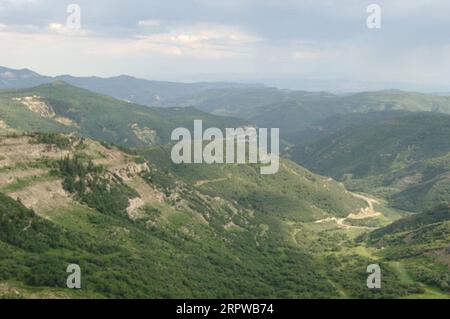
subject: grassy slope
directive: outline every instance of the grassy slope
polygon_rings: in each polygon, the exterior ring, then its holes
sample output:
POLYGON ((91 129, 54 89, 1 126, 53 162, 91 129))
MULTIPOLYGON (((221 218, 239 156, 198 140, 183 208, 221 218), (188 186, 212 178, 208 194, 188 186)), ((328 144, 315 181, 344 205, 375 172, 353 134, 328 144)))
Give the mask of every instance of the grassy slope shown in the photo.
MULTIPOLYGON (((365 267, 375 259, 362 248, 356 248, 351 238, 363 232, 359 229, 345 230, 332 223, 316 224, 313 217, 338 216, 365 203, 349 194, 338 184, 310 173, 292 163, 284 162, 280 175, 263 181, 253 167, 193 167, 193 171, 180 167, 168 167, 166 157, 157 151, 144 151, 141 155, 146 157, 151 170, 131 176, 124 181, 127 186, 139 190, 146 185, 144 195, 157 191, 166 194, 163 201, 142 197, 147 203, 133 220, 122 211, 120 199, 108 199, 116 205, 109 211, 99 210, 106 195, 91 187, 98 201, 88 201, 77 191, 67 198, 52 191, 52 199, 35 197, 39 189, 45 190, 49 181, 45 179, 33 179, 26 183, 5 185, 2 192, 22 199, 25 204, 34 207, 37 215, 4 195, 0 199, 0 221, 3 231, 0 243, 0 254, 9 258, 0 258, 0 293, 7 296, 42 297, 145 297, 150 298, 173 297, 279 297, 294 298, 317 297, 397 297, 407 294, 407 289, 399 284, 394 272, 387 266, 388 289, 381 291, 370 291, 365 288, 365 267), (64 289, 67 263, 78 263, 83 269, 83 290, 76 292, 64 289), (266 207, 263 196, 252 196, 251 193, 272 194, 268 198, 272 203, 266 207), (284 196, 292 198, 297 191, 298 200, 284 204, 284 196), (246 196, 237 197, 231 188, 236 188, 246 196), (201 186, 196 176, 201 170, 201 186), (327 198, 336 200, 335 206, 327 198)), ((134 163, 144 163, 143 157, 133 154, 126 154, 115 148, 108 148, 88 140, 76 145, 73 139, 67 151, 87 161, 91 159, 106 166, 105 172, 116 172, 134 163)), ((26 148, 31 151, 14 165, 4 166, 0 173, 10 176, 38 168, 45 171, 55 167, 61 151, 43 144, 30 144, 20 136, 11 152, 26 148), (48 159, 38 157, 32 160, 41 151, 48 159)), ((62 181, 68 177, 60 172, 53 177, 62 181)), ((8 162, 15 155, 5 152, 4 161, 8 162)), ((13 143, 14 137, 3 140, 4 146, 13 143)), ((110 179, 110 191, 118 185, 110 179)), ((52 138, 39 139, 50 144, 52 138)))
POLYGON ((450 151, 449 135, 450 117, 446 115, 433 113, 419 113, 390 112, 386 113, 371 113, 364 115, 358 114, 334 118, 320 123, 329 130, 319 133, 309 133, 313 140, 294 147, 289 151, 290 158, 316 172, 346 181, 346 185, 353 190, 362 191, 389 198, 392 205, 403 210, 421 211, 429 209, 450 199, 450 193, 448 155, 450 151))
POLYGON ((179 127, 191 128, 195 119, 203 120, 205 126, 222 128, 227 127, 234 127, 244 124, 242 120, 211 115, 191 108, 151 108, 129 103, 74 87, 62 82, 55 82, 34 88, 4 91, 0 92, 0 117, 8 126, 23 131, 52 131, 63 132, 74 131, 86 136, 125 146, 143 146, 158 142, 163 143, 170 141, 170 136, 173 129, 179 127), (62 117, 70 119, 74 125, 63 125, 50 118, 45 118, 36 113, 30 111, 18 101, 13 101, 11 98, 39 96, 43 102, 52 108, 56 115, 62 117), (144 141, 137 136, 132 126, 137 124, 140 130, 148 129, 156 132, 156 137, 148 137, 153 141, 144 141))
MULTIPOLYGON (((398 212, 385 208, 380 200, 374 207, 384 215, 373 218, 357 220, 363 227, 343 228, 332 221, 316 223, 320 215, 308 214, 315 218, 305 218, 308 208, 297 214, 298 207, 305 207, 305 200, 310 211, 313 206, 320 205, 320 184, 328 191, 327 198, 338 207, 343 200, 351 203, 351 198, 334 191, 343 187, 328 179, 312 174, 288 161, 283 161, 281 170, 275 181, 258 176, 251 167, 239 167, 227 165, 208 166, 202 165, 178 166, 172 165, 163 157, 168 156, 166 148, 158 147, 141 153, 147 158, 160 159, 164 168, 192 184, 196 184, 198 188, 212 196, 219 196, 236 201, 240 204, 249 207, 260 207, 265 213, 263 222, 273 231, 275 224, 277 233, 284 234, 284 240, 288 240, 299 249, 312 253, 317 268, 326 269, 325 274, 329 282, 340 297, 347 298, 357 296, 366 298, 410 296, 425 298, 436 289, 419 281, 424 279, 414 274, 414 278, 407 282, 402 279, 404 274, 383 254, 380 248, 369 246, 364 242, 354 243, 354 239, 367 232, 366 226, 373 222, 376 226, 389 224, 402 216, 398 212), (365 267, 371 263, 377 263, 381 265, 383 273, 383 292, 369 291, 365 286, 365 267), (315 181, 314 191, 309 192, 306 181, 315 181), (265 198, 251 196, 260 189, 265 198), (273 191, 287 196, 287 200, 281 197, 273 197, 273 191), (294 196, 299 200, 292 203, 294 196), (382 219, 375 222, 370 219, 382 219), (298 185, 299 180, 305 185, 298 185), (336 200, 335 193, 341 200, 336 200)), ((433 297, 444 297, 448 295, 444 292, 433 297)), ((347 216, 334 211, 333 216, 347 216)))
POLYGON ((375 231, 367 236, 367 240, 370 245, 376 247, 383 247, 380 254, 394 265, 402 276, 401 278, 403 282, 410 282, 414 279, 420 281, 424 284, 421 288, 424 297, 447 297, 450 292, 450 278, 449 274, 450 264, 449 256, 450 228, 450 210, 448 206, 441 206, 427 212, 415 215, 399 220, 384 228, 375 231))
POLYGON ((192 105, 212 113, 239 116, 264 127, 280 127, 281 137, 292 145, 286 150, 291 159, 315 172, 342 180, 351 173, 352 179, 346 180, 346 185, 353 190, 369 193, 390 199, 390 204, 400 209, 420 212, 429 209, 440 203, 448 202, 450 198, 448 155, 450 149, 448 139, 450 118, 440 113, 450 113, 450 98, 409 92, 395 91, 368 92, 342 96, 320 93, 280 90, 272 88, 248 88, 244 89, 212 90, 175 101, 181 105, 192 105), (415 114, 410 114, 405 111, 420 112, 415 114))
POLYGON ((379 114, 366 114, 365 119, 361 119, 361 115, 355 115, 351 121, 347 115, 338 131, 328 133, 310 142, 293 149, 291 153, 293 159, 316 171, 338 178, 342 178, 343 174, 352 174, 356 177, 363 177, 376 174, 383 173, 394 168, 402 168, 413 162, 444 155, 450 151, 450 143, 446 137, 450 134, 450 116, 431 113, 400 113, 388 114, 379 120, 375 120, 379 114))
MULTIPOLYGON (((296 249, 285 237, 285 227, 278 216, 273 216, 238 205, 226 199, 218 200, 187 184, 156 164, 150 163, 151 171, 125 183, 130 187, 136 185, 138 179, 167 194, 164 202, 150 201, 136 220, 130 220, 120 209, 120 200, 109 199, 118 206, 102 213, 95 208, 103 208, 101 198, 107 196, 90 187, 99 201, 91 202, 75 192, 71 198, 63 200, 52 191, 49 196, 56 196, 52 200, 34 197, 38 189, 45 189, 44 180, 37 178, 25 183, 12 183, 3 187, 3 192, 19 198, 36 208, 37 215, 4 195, 0 199, 3 206, 0 213, 2 229, 6 229, 0 242, 1 254, 10 258, 0 258, 0 278, 9 287, 6 291, 19 291, 20 295, 83 297, 101 296, 108 297, 331 297, 335 294, 322 269, 317 269, 309 251, 296 249), (67 263, 79 263, 83 270, 83 292, 74 292, 63 289, 66 276, 64 272, 67 263)), ((138 157, 124 154, 114 148, 110 149, 86 140, 83 145, 73 146, 68 151, 83 158, 103 162, 110 171, 143 160, 138 157), (117 162, 120 155, 125 158, 117 162)), ((55 167, 58 152, 54 150, 49 159, 42 161, 22 157, 20 165, 3 167, 2 173, 10 176, 37 167, 48 170, 55 167)), ((47 149, 46 145, 30 144, 30 156, 47 149)), ((5 153, 5 161, 9 161, 14 155, 5 153)), ((4 143, 13 143, 14 138, 7 138, 4 143)), ((55 179, 64 179, 64 175, 56 174, 55 179)), ((14 143, 26 143, 22 137, 14 143)), ((357 199, 347 205, 357 205, 357 199)), ((333 214, 331 210, 320 214, 333 214)), ((17 145, 10 152, 19 150, 17 145)), ((294 211, 300 216, 302 211, 294 211)))
POLYGON ((331 116, 340 114, 363 113, 377 111, 428 111, 446 113, 450 113, 450 97, 440 97, 418 93, 397 91, 387 91, 371 92, 340 96, 327 93, 316 93, 300 91, 279 90, 274 88, 245 88, 243 89, 232 89, 212 90, 173 100, 172 105, 191 106, 216 114, 240 117, 248 120, 262 127, 279 127, 283 138, 296 145, 299 133, 314 126, 313 123, 327 118, 331 116))
POLYGON ((316 175, 287 160, 281 160, 280 170, 277 174, 264 176, 260 174, 260 169, 258 165, 209 165, 205 164, 195 165, 175 165, 170 161, 169 147, 155 147, 142 152, 144 157, 157 160, 161 166, 177 175, 190 184, 196 184, 205 193, 212 196, 218 196, 238 202, 240 205, 266 213, 281 216, 288 216, 305 220, 317 219, 324 216, 324 212, 337 216, 346 216, 351 212, 355 212, 366 203, 346 193, 343 186, 328 178, 316 175))
POLYGON ((170 105, 192 106, 211 113, 219 115, 233 116, 243 118, 262 127, 279 127, 283 137, 293 131, 308 127, 311 122, 343 111, 334 105, 335 96, 327 93, 316 93, 297 91, 280 90, 273 88, 243 88, 241 89, 232 89, 212 90, 179 99, 175 99, 170 105))

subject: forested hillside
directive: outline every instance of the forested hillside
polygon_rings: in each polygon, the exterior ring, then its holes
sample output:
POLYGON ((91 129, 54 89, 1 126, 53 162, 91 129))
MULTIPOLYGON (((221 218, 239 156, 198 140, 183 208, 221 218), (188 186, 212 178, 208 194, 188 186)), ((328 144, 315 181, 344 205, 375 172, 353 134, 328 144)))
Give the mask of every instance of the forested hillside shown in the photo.
POLYGON ((81 135, 129 147, 151 145, 169 142, 172 130, 178 127, 192 128, 195 119, 203 120, 204 124, 210 127, 235 127, 245 124, 245 121, 234 118, 221 117, 202 112, 192 108, 151 108, 115 99, 72 86, 60 81, 33 88, 0 91, 0 131, 7 131, 15 130, 25 132, 43 131, 48 132, 75 132, 81 135))

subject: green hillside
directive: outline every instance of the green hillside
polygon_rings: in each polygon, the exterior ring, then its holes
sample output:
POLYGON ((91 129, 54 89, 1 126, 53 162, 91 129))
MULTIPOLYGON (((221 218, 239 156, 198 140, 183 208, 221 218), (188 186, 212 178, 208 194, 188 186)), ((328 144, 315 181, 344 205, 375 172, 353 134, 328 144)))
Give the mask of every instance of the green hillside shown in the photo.
POLYGON ((3 131, 14 129, 21 131, 77 132, 82 135, 111 143, 132 147, 149 145, 168 142, 173 129, 179 127, 191 128, 195 119, 203 120, 205 126, 222 128, 227 127, 237 127, 245 122, 233 118, 219 117, 190 108, 151 108, 126 102, 71 86, 62 82, 54 82, 34 88, 15 90, 0 91, 0 118, 3 131))
POLYGON ((379 113, 358 114, 336 117, 319 123, 329 129, 309 134, 312 138, 308 141, 291 148, 288 154, 293 160, 315 172, 343 180, 350 189, 369 193, 389 199, 391 205, 400 209, 418 212, 431 209, 442 203, 448 203, 450 199, 449 169, 448 158, 450 151, 450 143, 448 137, 450 133, 450 116, 442 114, 430 113, 383 112, 379 113))
MULTIPOLYGON (((247 98, 230 113, 212 109, 204 109, 217 114, 238 115, 243 119, 218 116, 191 108, 148 108, 94 93, 59 82, 28 89, 0 91, 0 249, 0 297, 23 298, 363 298, 448 297, 448 206, 437 206, 450 200, 450 116, 433 112, 406 112, 401 109, 427 110, 428 96, 407 95, 418 101, 416 105, 398 91, 348 96, 254 88, 241 89, 234 102, 247 98), (281 159, 279 173, 261 176, 259 164, 251 165, 174 165, 170 158, 169 134, 176 127, 191 127, 195 119, 203 119, 206 126, 235 127, 253 120, 261 126, 282 128, 283 138, 292 143, 286 155, 292 159, 281 159), (80 264, 82 271, 82 291, 69 290, 65 286, 67 264, 80 264), (371 290, 366 287, 367 265, 378 263, 383 271, 383 290, 371 290), (420 212, 413 216, 404 210, 420 212)), ((227 94, 220 103, 230 100, 227 94)), ((434 111, 445 111, 444 105, 434 111)))
POLYGON ((202 92, 173 100, 167 105, 192 106, 214 114, 240 117, 256 124, 261 127, 279 127, 283 138, 294 144, 298 143, 297 138, 307 129, 317 128, 316 122, 333 116, 342 114, 363 113, 379 111, 401 111, 450 113, 450 97, 438 96, 393 90, 389 91, 368 92, 344 95, 335 95, 323 92, 318 93, 301 91, 284 90, 263 87, 261 88, 221 89, 202 92))
POLYGON ((268 215, 283 218, 289 218, 301 221, 310 221, 326 217, 330 214, 334 216, 346 216, 351 212, 358 211, 361 206, 368 204, 346 193, 342 185, 329 178, 316 175, 287 160, 282 160, 280 164, 280 171, 273 175, 261 175, 259 165, 210 165, 206 164, 186 165, 175 165, 170 159, 170 147, 155 147, 150 149, 138 152, 144 157, 157 162, 166 170, 171 172, 191 185, 195 185, 205 193, 213 197, 219 196, 223 198, 237 203, 241 206, 259 211, 268 215))
POLYGON ((448 243, 450 242, 450 210, 448 206, 441 206, 429 211, 399 220, 388 226, 370 233, 367 238, 371 246, 382 247, 382 255, 394 265, 400 266, 404 274, 404 281, 418 280, 425 284, 421 289, 431 295, 450 293, 450 274, 449 270, 450 264, 448 243))
MULTIPOLYGON (((173 167, 168 164, 166 148, 160 147, 134 152, 127 152, 87 139, 51 134, 4 136, 0 140, 0 226, 2 230, 0 239, 0 268, 0 295, 5 297, 70 298, 112 297, 119 298, 274 298, 393 297, 407 296, 415 285, 401 285, 393 267, 383 265, 387 279, 386 289, 374 291, 365 288, 366 266, 377 260, 352 240, 355 236, 367 232, 367 228, 345 225, 345 216, 367 208, 367 202, 345 190, 342 185, 311 173, 288 161, 283 161, 279 174, 262 178, 253 166, 224 165, 220 167, 173 167), (80 264, 82 271, 82 291, 65 289, 66 268, 69 263, 80 264)), ((394 215, 385 215, 391 221, 394 215)))
POLYGON ((212 90, 173 100, 167 105, 191 106, 213 114, 238 117, 245 119, 262 127, 279 127, 283 137, 287 134, 308 127, 311 122, 343 111, 335 105, 336 96, 328 93, 318 93, 299 91, 281 90, 274 88, 262 88, 250 88, 230 89, 212 90))
POLYGON ((54 77, 54 80, 61 80, 75 86, 95 92, 139 104, 149 106, 156 106, 163 105, 165 101, 171 100, 210 90, 215 89, 252 87, 257 85, 222 82, 208 82, 184 83, 157 81, 146 80, 124 75, 109 78, 89 77, 75 77, 68 75, 54 77))
POLYGON ((333 129, 314 140, 292 148, 290 152, 292 159, 317 172, 340 179, 346 174, 351 174, 358 178, 387 172, 393 169, 399 169, 418 161, 444 155, 450 151, 450 141, 447 137, 450 133, 450 116, 441 114, 427 113, 381 113, 381 117, 375 113, 371 113, 364 115, 350 115, 339 118, 332 118, 326 122, 341 123, 335 133, 333 129))

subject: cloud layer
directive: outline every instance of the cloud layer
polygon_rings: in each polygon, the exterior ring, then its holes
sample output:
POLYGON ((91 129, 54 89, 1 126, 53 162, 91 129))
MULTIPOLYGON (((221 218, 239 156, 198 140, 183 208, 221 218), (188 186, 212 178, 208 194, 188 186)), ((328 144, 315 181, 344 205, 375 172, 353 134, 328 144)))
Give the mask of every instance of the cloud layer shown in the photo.
POLYGON ((73 29, 66 26, 68 2, 56 0, 0 0, 0 60, 3 65, 13 67, 27 67, 51 75, 63 73, 110 76, 125 73, 147 78, 179 80, 215 79, 220 80, 251 80, 304 77, 325 78, 371 81, 450 84, 450 21, 447 14, 450 10, 450 2, 443 0, 381 0, 377 1, 353 0, 212 0, 120 1, 116 0, 76 1, 81 9, 81 29, 73 29), (382 6, 382 29, 372 31, 366 27, 366 7, 375 1, 382 6))

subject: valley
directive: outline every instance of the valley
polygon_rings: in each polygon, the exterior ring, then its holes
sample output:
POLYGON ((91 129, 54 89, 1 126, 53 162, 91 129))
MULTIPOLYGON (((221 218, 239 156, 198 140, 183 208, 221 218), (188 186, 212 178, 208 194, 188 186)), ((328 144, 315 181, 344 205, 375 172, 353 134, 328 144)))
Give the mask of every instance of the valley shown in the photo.
POLYGON ((0 92, 0 112, 3 125, 0 131, 7 131, 12 129, 21 132, 51 132, 72 133, 127 147, 133 147, 169 143, 172 130, 178 127, 192 128, 195 120, 201 120, 209 127, 223 128, 244 125, 246 121, 235 118, 215 116, 192 108, 151 108, 112 98, 75 87, 61 81, 58 81, 32 88, 4 90, 0 92))
MULTIPOLYGON (((133 312, 140 303, 151 317, 163 313, 164 318, 256 316, 288 317, 310 308, 315 315, 323 311, 362 314, 373 309, 385 312, 376 300, 423 299, 450 299, 450 19, 450 1, 381 1, 367 4, 360 1, 224 0, 112 1, 0 0, 0 299, 52 299, 107 300, 115 313, 130 313, 122 300, 143 300, 131 305, 133 312), (360 299, 369 300, 361 313, 354 307, 360 299)), ((403 309, 429 311, 430 307, 408 303, 403 309)), ((31 309, 11 302, 12 312, 31 309)), ((40 307, 47 315, 53 306, 40 307)), ((76 311, 85 312, 89 307, 74 307, 76 311)))
MULTIPOLYGON (((447 100, 413 95, 404 96, 398 92, 358 95, 342 98, 323 93, 287 92, 264 88, 246 88, 226 89, 221 112, 199 105, 200 111, 180 102, 181 107, 153 108, 126 102, 78 88, 59 81, 35 87, 0 91, 0 296, 7 298, 443 298, 450 296, 448 254, 450 211, 447 204, 448 154, 448 116, 435 112, 421 112, 430 100, 445 110, 447 100), (177 127, 192 128, 195 119, 201 119, 206 127, 239 127, 254 123, 271 127, 279 122, 284 153, 277 174, 260 175, 261 164, 174 164, 171 159, 170 132, 177 127), (80 264, 83 274, 83 290, 70 290, 65 287, 66 267, 72 263, 80 264), (373 290, 366 287, 367 265, 378 263, 383 271, 383 290, 373 290), (260 105, 254 101, 283 105, 282 110, 260 105), (235 102, 239 109, 230 111, 227 106, 235 102), (384 110, 391 99, 394 106, 384 110), (258 118, 244 112, 256 112, 258 118)), ((221 90, 211 90, 203 93, 215 97, 221 90)))
MULTIPOLYGON (((371 209, 373 199, 347 192, 342 185, 330 179, 312 174, 289 161, 284 161, 279 176, 262 177, 257 171, 257 167, 230 165, 196 167, 192 166, 179 167, 166 160, 167 152, 161 147, 127 152, 90 140, 68 135, 41 134, 23 135, 3 136, 0 146, 3 155, 0 171, 8 180, 1 188, 2 197, 1 224, 6 231, 0 239, 3 254, 9 254, 21 267, 11 266, 6 258, 0 262, 3 296, 41 297, 50 296, 59 298, 136 296, 156 297, 177 297, 180 290, 194 297, 242 296, 293 297, 406 297, 413 291, 418 294, 422 291, 415 281, 404 286, 396 277, 396 268, 381 256, 381 250, 354 241, 370 229, 365 226, 349 227, 337 224, 333 220, 357 216, 371 209), (365 267, 375 261, 381 262, 386 272, 388 291, 372 292, 365 288, 365 267), (82 292, 70 291, 62 287, 65 278, 64 263, 78 262, 87 272, 84 278, 86 287, 82 292), (121 284, 110 276, 116 272, 127 273, 126 285, 121 284), (82 176, 90 176, 85 183, 91 189, 87 194, 81 187, 82 176), (13 211, 21 211, 12 225, 7 216, 13 211), (26 264, 29 258, 41 260, 36 264, 26 264), (141 270, 150 281, 141 282, 141 270), (15 271, 14 281, 7 280, 11 271, 15 271), (233 277, 232 287, 225 283, 233 277), (74 185, 70 176, 78 176, 74 185), (199 287, 205 287, 204 293, 199 293, 199 287), (12 162, 20 152, 20 160, 12 162), (48 266, 56 271, 47 273, 48 266), (22 149, 32 150, 21 154, 22 149), (262 285, 254 292, 255 285, 262 285), (220 286, 229 288, 219 291, 220 286)), ((397 219, 401 216, 391 212, 383 217, 397 219)), ((376 218, 370 214, 359 220, 376 218)))

